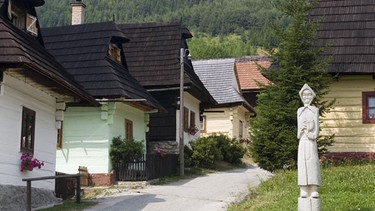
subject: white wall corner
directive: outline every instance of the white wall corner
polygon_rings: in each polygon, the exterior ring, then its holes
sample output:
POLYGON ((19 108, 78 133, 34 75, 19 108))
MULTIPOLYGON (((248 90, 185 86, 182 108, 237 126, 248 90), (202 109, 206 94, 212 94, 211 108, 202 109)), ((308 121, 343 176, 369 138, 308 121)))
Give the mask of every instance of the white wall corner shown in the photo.
POLYGON ((59 110, 55 112, 55 120, 58 121, 63 121, 64 119, 64 111, 60 110, 59 110))
POLYGON ((62 123, 61 121, 56 121, 55 124, 55 128, 57 129, 61 129, 61 124, 62 126, 61 122, 62 123))
POLYGON ((66 105, 65 102, 59 102, 61 103, 56 103, 56 110, 65 110, 66 109, 66 105))

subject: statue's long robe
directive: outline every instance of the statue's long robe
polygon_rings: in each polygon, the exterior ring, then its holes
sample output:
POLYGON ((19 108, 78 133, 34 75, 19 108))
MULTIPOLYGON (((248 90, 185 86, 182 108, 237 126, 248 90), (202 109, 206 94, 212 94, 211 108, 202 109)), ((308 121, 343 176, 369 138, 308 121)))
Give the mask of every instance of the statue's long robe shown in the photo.
POLYGON ((297 137, 299 138, 298 157, 298 186, 314 185, 321 186, 320 165, 316 140, 318 136, 319 132, 319 109, 313 106, 306 106, 298 109, 297 113, 298 121, 298 132, 297 137))

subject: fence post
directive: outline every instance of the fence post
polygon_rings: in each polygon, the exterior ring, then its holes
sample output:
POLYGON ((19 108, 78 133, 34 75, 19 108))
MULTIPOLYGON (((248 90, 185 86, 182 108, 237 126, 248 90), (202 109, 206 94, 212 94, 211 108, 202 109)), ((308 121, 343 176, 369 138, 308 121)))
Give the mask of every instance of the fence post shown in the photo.
POLYGON ((26 211, 31 211, 31 182, 29 179, 27 182, 26 197, 26 211))

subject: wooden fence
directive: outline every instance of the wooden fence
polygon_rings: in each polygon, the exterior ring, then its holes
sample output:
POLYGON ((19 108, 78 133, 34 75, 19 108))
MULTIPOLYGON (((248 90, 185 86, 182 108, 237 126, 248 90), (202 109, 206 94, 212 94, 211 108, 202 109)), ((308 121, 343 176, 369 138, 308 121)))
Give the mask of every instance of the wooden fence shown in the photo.
POLYGON ((147 154, 141 156, 130 159, 126 162, 122 164, 120 163, 115 163, 114 166, 116 174, 116 179, 119 181, 144 181, 173 175, 177 173, 178 167, 178 154, 167 154, 163 155, 159 154, 147 154))

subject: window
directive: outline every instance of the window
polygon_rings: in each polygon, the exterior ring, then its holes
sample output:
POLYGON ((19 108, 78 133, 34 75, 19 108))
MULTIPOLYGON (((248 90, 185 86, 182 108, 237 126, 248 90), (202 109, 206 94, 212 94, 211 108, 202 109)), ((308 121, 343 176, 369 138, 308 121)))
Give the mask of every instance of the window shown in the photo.
POLYGON ((110 58, 119 63, 121 63, 121 50, 116 44, 110 43, 109 45, 108 54, 110 58))
POLYGON ((195 121, 195 112, 191 111, 190 112, 190 128, 194 128, 196 126, 195 121))
POLYGON ((62 137, 63 127, 63 123, 61 120, 61 125, 60 129, 58 129, 57 139, 57 143, 56 147, 59 149, 63 148, 62 147, 62 137))
POLYGON ((27 13, 13 4, 12 5, 12 1, 9 1, 8 11, 9 17, 13 24, 22 30, 26 31, 35 36, 39 35, 38 34, 38 29, 36 23, 37 23, 37 19, 36 17, 32 15, 27 13))
POLYGON ((189 109, 185 107, 184 108, 184 118, 183 116, 184 120, 183 118, 184 122, 184 130, 187 130, 189 127, 189 109))
POLYGON ((29 14, 27 14, 26 19, 26 31, 30 33, 35 36, 37 36, 38 32, 38 30, 36 24, 37 18, 29 14))
POLYGON ((133 140, 133 122, 131 120, 125 119, 125 130, 126 134, 125 137, 127 141, 129 141, 133 140))
POLYGON ((239 138, 243 138, 243 121, 240 120, 239 123, 239 138))
POLYGON ((21 138, 21 152, 25 152, 33 154, 35 140, 34 142, 35 132, 35 111, 29 109, 25 107, 23 107, 22 118, 21 138))
POLYGON ((363 123, 375 123, 375 92, 363 92, 362 95, 362 119, 363 123))
POLYGON ((202 129, 199 129, 203 132, 206 132, 206 116, 201 116, 200 119, 200 128, 202 129))

